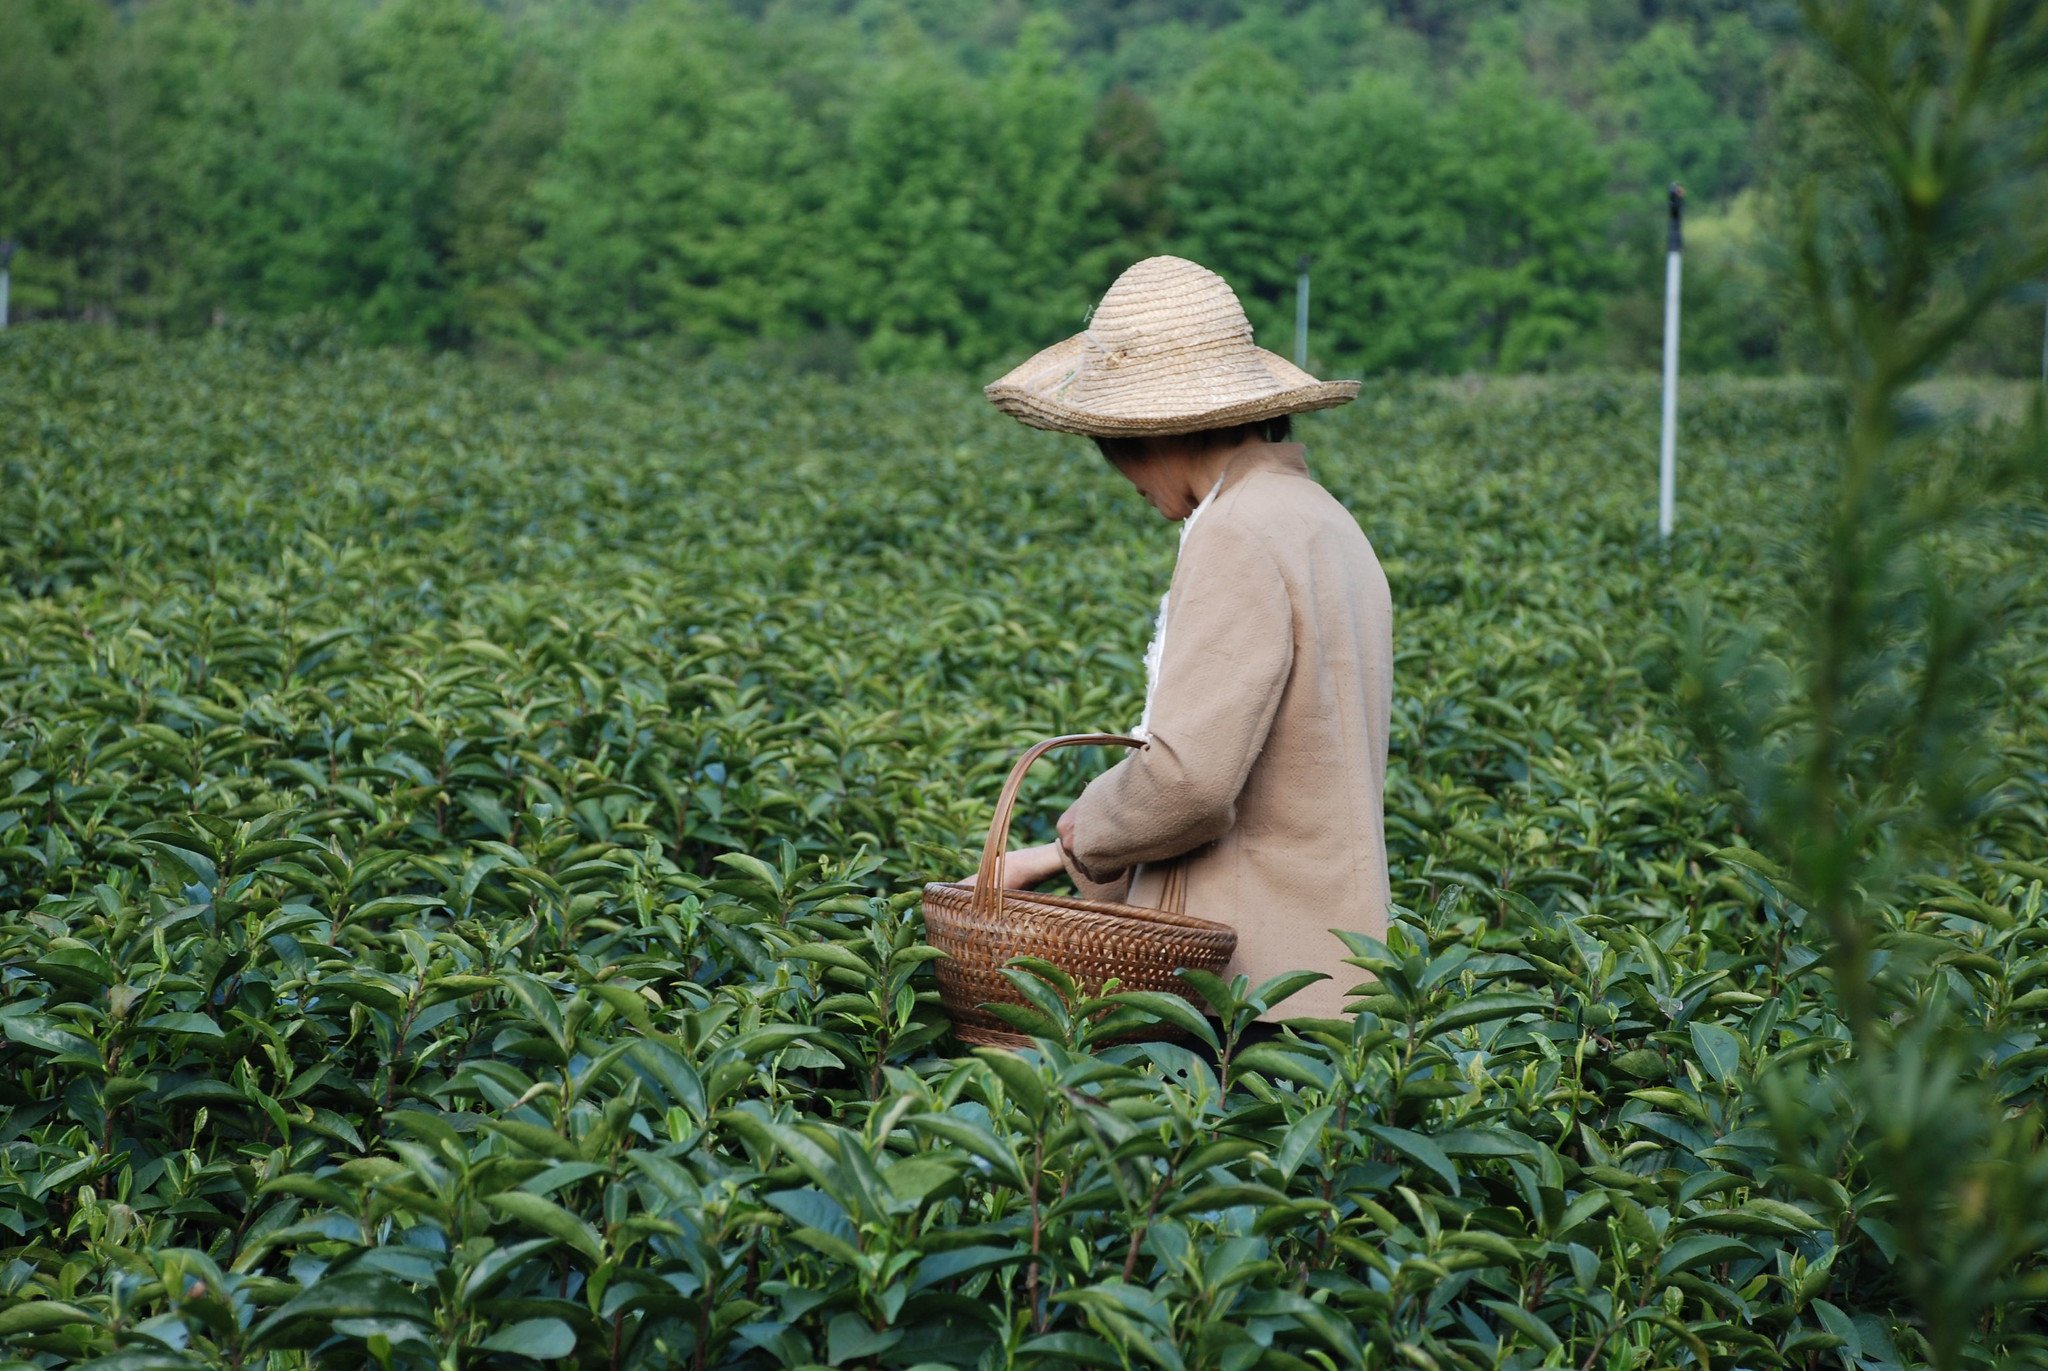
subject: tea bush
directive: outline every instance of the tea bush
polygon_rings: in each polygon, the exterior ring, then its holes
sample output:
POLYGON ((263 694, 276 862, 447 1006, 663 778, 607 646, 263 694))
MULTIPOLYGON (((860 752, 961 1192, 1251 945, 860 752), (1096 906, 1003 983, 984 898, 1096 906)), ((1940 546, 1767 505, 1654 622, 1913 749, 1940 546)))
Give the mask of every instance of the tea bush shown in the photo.
MULTIPOLYGON (((1795 567, 1783 533, 1813 505, 1832 392, 1810 383, 1688 382, 1680 536, 1667 557, 1644 537, 1654 493, 1655 388, 1633 380, 1375 382, 1353 407, 1303 423, 1313 468, 1361 518, 1395 587, 1398 658, 1388 822, 1400 916, 1384 944, 1356 938, 1360 1012, 1240 1051, 1229 1031, 1282 987, 1189 986, 1226 1027, 1218 1069, 1173 1044, 1100 1045, 1119 1022, 1209 1023, 1171 997, 1086 1004, 1048 968, 1020 969, 1036 1049, 965 1051, 945 1034, 916 914, 921 881, 964 873, 1008 762, 1038 736, 1129 726, 1173 535, 1083 445, 1017 429, 956 383, 899 381, 880 389, 631 360, 560 376, 240 334, 178 345, 45 325, 0 340, 0 1327, 17 1366, 433 1366, 1908 1367, 1928 1355, 1894 1271, 1896 1204, 1854 1152, 1792 1135, 1781 1098, 1848 1047, 1824 961, 1671 716, 1666 618, 1683 597, 1754 619, 1795 567)), ((1874 952, 1987 1035, 1981 1069, 2011 1112, 2040 1111, 2048 1063, 2048 593, 2038 507, 2017 505, 1992 535, 1949 550, 1972 575, 2031 586, 2028 629, 1999 651, 2005 779, 1959 866, 1922 875, 1874 952)), ((1967 1355, 1987 1368, 2047 1357, 2048 1263, 2013 1272, 1967 1355)), ((1021 826, 1038 838, 1100 756, 1044 765, 1021 826)))

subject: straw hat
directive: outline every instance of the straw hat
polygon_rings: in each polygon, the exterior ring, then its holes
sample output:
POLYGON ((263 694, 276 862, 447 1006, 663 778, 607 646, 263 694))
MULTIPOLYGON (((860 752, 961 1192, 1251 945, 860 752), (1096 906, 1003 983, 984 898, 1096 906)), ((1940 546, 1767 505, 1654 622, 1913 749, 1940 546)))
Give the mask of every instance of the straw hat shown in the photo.
POLYGON ((1187 259, 1158 255, 1130 266, 1102 297, 1083 332, 1051 346, 984 388, 993 404, 1032 427, 1095 436, 1129 436, 1193 432, 1341 405, 1357 396, 1356 381, 1323 382, 1253 343, 1251 326, 1235 293, 1220 276, 1187 259))

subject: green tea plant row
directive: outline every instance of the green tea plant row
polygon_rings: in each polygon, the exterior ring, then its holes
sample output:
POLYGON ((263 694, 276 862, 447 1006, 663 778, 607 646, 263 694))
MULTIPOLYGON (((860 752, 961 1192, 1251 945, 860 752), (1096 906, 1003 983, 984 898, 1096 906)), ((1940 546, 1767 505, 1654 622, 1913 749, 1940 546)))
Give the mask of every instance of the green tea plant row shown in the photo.
MULTIPOLYGON (((1399 658, 1388 819, 1401 917, 1384 943, 1357 938, 1358 1013, 1243 1049, 1231 1034, 1278 987, 1191 983, 1185 996, 1083 997, 1050 967, 1020 968, 1031 1051, 964 1050, 939 1015, 914 893, 926 878, 964 874, 1005 768, 1036 737, 1130 724, 1173 534, 1083 446, 1000 423, 967 387, 934 379, 874 390, 633 360, 557 375, 244 336, 173 345, 41 326, 0 343, 0 1348, 26 1367, 364 1366, 1907 1367, 1925 1352, 1893 1272, 1889 1205, 1853 1154, 1797 1132, 1782 1102, 1847 1045, 1809 929, 1687 753, 1670 699, 1666 621, 1682 598, 1750 618, 1787 574, 1783 535, 1812 504, 1830 396, 1811 384, 1702 382, 1688 388, 1684 533, 1667 556, 1647 540, 1655 393, 1637 381, 1376 382, 1356 406, 1303 424, 1313 467, 1360 516, 1394 583, 1399 658), (1138 1022, 1209 1035, 1221 1017, 1218 1069, 1173 1043, 1106 1043, 1138 1022)), ((1982 1064, 2011 1110, 2040 1110, 2048 1061, 2048 650, 2038 615, 2001 656, 2008 771, 1963 866, 1923 875, 1880 950, 1996 1044, 1982 1064)), ((1987 1368, 2047 1355, 2048 1268, 2018 1271, 1970 1355, 1987 1368)), ((1955 551, 1982 576, 2040 579, 2039 511, 2019 509, 2006 536, 1955 551)), ((1049 767, 1020 826, 1040 835, 1099 755, 1049 767)))

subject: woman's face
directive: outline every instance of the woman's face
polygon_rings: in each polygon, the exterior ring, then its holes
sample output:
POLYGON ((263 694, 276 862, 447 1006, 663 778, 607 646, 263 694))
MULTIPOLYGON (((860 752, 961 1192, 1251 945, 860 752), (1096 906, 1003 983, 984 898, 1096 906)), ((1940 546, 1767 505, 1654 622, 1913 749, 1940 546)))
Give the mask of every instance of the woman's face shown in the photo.
POLYGON ((1158 439, 1149 439, 1138 454, 1117 456, 1113 464, 1151 506, 1169 521, 1182 521, 1190 515, 1201 497, 1194 492, 1187 452, 1177 445, 1163 444, 1158 439))

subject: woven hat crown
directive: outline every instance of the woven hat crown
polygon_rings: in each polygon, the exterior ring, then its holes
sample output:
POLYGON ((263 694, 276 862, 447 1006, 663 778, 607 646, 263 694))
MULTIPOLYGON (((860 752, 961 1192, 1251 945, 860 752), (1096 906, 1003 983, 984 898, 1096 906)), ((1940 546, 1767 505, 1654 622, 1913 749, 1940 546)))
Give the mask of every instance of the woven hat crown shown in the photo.
POLYGON ((1194 262, 1177 257, 1161 256, 1143 260, 1127 269, 1108 290, 1092 314, 1085 336, 1112 361, 1224 345, 1242 345, 1252 339, 1252 328, 1236 293, 1222 277, 1194 262))
POLYGON ((1034 427, 1100 436, 1185 433, 1344 404, 1357 395, 1357 382, 1324 382, 1252 342, 1252 327, 1237 295, 1220 275, 1184 258, 1158 255, 1125 269, 1101 299, 1083 332, 1044 349, 985 388, 985 395, 1000 408, 1034 427))

